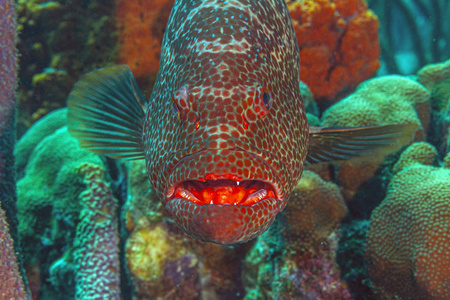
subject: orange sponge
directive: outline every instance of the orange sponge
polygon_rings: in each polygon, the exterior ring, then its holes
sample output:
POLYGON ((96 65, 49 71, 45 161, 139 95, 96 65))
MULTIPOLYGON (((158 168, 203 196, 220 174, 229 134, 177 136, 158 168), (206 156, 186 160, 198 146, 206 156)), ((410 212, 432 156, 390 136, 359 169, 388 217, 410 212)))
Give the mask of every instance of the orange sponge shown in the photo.
POLYGON ((301 64, 301 77, 314 94, 316 101, 323 102, 329 102, 349 92, 361 82, 373 76, 380 66, 379 57, 380 53, 378 29, 379 24, 378 19, 363 0, 300 0, 298 1, 288 1, 288 6, 292 19, 300 50, 301 64))
POLYGON ((174 0, 160 0, 156 1, 134 0, 117 0, 116 15, 118 26, 118 32, 119 48, 117 62, 121 64, 127 64, 130 68, 137 79, 147 79, 150 77, 155 78, 159 68, 161 46, 164 32, 174 0))

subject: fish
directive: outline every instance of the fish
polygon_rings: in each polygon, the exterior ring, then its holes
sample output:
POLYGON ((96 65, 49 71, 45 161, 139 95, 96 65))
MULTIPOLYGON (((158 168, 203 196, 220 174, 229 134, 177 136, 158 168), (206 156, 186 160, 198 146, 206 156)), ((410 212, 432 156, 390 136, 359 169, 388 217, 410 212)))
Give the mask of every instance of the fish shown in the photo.
POLYGON ((361 128, 326 128, 309 126, 300 91, 300 65, 299 48, 285 0, 176 0, 172 9, 163 39, 159 71, 150 98, 146 100, 129 68, 125 65, 116 65, 95 70, 82 76, 74 86, 68 98, 68 130, 78 141, 80 146, 97 154, 127 160, 145 159, 149 179, 163 205, 174 220, 188 235, 202 241, 223 244, 241 243, 253 239, 267 230, 277 216, 285 207, 293 190, 299 181, 305 165, 346 160, 381 152, 387 146, 407 143, 416 125, 390 125, 361 128))

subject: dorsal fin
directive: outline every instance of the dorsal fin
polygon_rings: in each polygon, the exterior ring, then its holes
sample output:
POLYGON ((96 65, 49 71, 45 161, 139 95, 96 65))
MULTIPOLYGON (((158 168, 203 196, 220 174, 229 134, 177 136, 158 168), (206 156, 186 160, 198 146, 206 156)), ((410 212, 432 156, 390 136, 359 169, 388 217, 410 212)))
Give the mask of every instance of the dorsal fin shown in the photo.
POLYGON ((141 105, 145 102, 145 98, 140 90, 130 69, 124 65, 115 66, 96 70, 82 76, 80 80, 76 83, 68 98, 68 128, 70 133, 79 140, 80 146, 97 154, 109 156, 113 158, 142 159, 144 155, 142 143, 142 130, 145 114, 141 105))
POLYGON ((368 127, 345 128, 319 127, 310 126, 309 150, 306 160, 306 165, 325 162, 334 162, 358 158, 363 158, 372 155, 375 157, 381 157, 396 151, 401 147, 411 141, 415 132, 418 128, 416 124, 403 124, 399 125, 388 125, 368 127))

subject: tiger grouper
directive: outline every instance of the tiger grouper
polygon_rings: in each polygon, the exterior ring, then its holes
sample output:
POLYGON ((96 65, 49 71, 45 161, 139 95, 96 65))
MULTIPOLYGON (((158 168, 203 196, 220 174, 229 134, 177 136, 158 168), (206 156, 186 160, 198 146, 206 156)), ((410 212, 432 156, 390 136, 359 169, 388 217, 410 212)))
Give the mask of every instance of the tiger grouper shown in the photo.
POLYGON ((406 143, 414 132, 414 125, 394 125, 360 128, 325 128, 308 126, 300 90, 300 62, 298 45, 285 0, 210 0, 177 0, 174 4, 163 39, 160 68, 150 99, 146 101, 130 69, 123 65, 96 70, 83 76, 75 85, 68 99, 68 129, 85 149, 114 158, 145 159, 149 178, 158 196, 169 213, 180 227, 189 235, 201 240, 224 244, 243 242, 256 237, 265 231, 287 204, 291 193, 300 179, 305 164, 339 161, 385 151, 387 145, 406 143))

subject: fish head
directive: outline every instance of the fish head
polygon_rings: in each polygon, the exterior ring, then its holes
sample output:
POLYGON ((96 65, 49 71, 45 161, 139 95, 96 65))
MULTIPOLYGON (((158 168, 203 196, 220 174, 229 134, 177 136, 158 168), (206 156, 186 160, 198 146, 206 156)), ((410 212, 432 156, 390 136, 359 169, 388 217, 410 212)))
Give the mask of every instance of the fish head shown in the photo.
POLYGON ((307 141, 307 125, 298 87, 293 85, 291 90, 275 83, 259 81, 257 74, 244 84, 238 80, 219 80, 219 87, 215 87, 209 79, 198 82, 181 83, 179 88, 164 97, 168 100, 154 102, 159 104, 166 103, 163 107, 152 108, 146 123, 146 147, 148 155, 147 166, 150 178, 166 209, 182 229, 191 236, 201 240, 223 244, 242 242, 255 238, 270 226, 279 212, 283 210, 295 185, 300 178, 306 153, 307 141))
POLYGON ((307 152, 308 127, 299 88, 300 80, 299 50, 285 1, 265 1, 258 5, 249 5, 240 1, 218 5, 207 1, 181 1, 173 9, 165 34, 161 55, 161 65, 152 95, 144 129, 143 143, 150 180, 167 210, 178 224, 190 235, 201 240, 224 244, 243 242, 256 237, 267 229, 285 206, 294 187, 300 178, 307 152))

